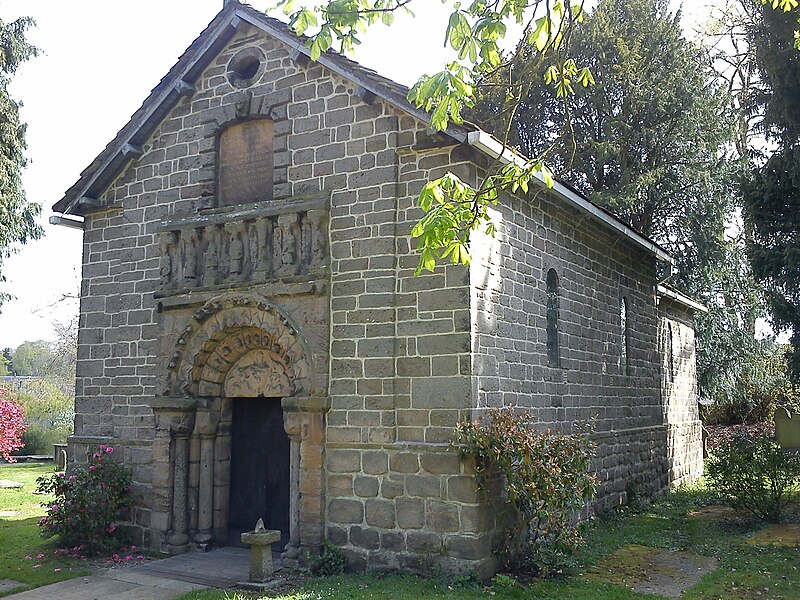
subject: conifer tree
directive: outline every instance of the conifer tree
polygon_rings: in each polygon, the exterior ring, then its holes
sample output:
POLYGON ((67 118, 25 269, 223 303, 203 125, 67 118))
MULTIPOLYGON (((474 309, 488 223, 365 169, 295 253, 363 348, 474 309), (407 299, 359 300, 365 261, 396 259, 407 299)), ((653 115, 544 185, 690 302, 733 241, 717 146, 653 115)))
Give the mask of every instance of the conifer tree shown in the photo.
MULTIPOLYGON (((26 126, 20 122, 19 103, 9 95, 8 87, 11 78, 22 63, 37 54, 37 49, 26 41, 25 32, 35 23, 29 18, 24 17, 10 23, 0 20, 0 281, 4 280, 2 267, 4 259, 17 249, 17 244, 23 244, 30 240, 38 239, 44 233, 34 219, 41 212, 41 207, 26 200, 21 180, 21 172, 26 163, 24 153, 26 149, 25 134, 26 126)), ((0 294, 0 307, 7 295, 0 294)))

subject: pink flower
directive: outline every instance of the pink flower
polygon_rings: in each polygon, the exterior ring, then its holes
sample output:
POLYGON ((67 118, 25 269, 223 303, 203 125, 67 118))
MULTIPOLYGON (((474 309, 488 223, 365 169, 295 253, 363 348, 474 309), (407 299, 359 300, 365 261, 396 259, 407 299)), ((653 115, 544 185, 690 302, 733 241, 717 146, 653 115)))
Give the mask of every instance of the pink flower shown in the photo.
POLYGON ((119 554, 114 553, 113 555, 112 553, 112 559, 117 560, 120 558, 119 554))
POLYGON ((28 555, 30 556, 26 556, 25 559, 26 560, 31 560, 33 559, 32 556, 28 555))
POLYGON ((105 445, 101 444, 99 446, 99 450, 101 451, 105 451, 106 447, 105 445))
POLYGON ((98 453, 93 453, 91 457, 96 459, 100 457, 100 454, 98 453))
POLYGON ((133 559, 133 556, 129 555, 126 555, 125 557, 125 561, 129 561, 133 559))
POLYGON ((107 446, 105 450, 108 454, 113 453, 114 450, 113 447, 109 446, 107 446))
POLYGON ((90 465, 89 468, 90 471, 94 471, 96 470, 96 466, 94 465, 90 465))
POLYGON ((60 568, 56 568, 55 567, 54 572, 61 572, 61 569, 60 568))
POLYGON ((38 559, 40 559, 45 557, 45 555, 44 553, 40 553, 35 557, 38 559))
POLYGON ((115 523, 114 525, 113 523, 107 528, 107 532, 110 534, 113 534, 116 529, 115 523))
POLYGON ((136 558, 140 560, 147 558, 143 555, 137 555, 136 558))
POLYGON ((32 567, 36 569, 38 568, 41 568, 42 566, 41 564, 37 564, 32 567))
POLYGON ((130 548, 131 551, 135 551, 137 548, 137 546, 135 545, 131 545, 130 548))

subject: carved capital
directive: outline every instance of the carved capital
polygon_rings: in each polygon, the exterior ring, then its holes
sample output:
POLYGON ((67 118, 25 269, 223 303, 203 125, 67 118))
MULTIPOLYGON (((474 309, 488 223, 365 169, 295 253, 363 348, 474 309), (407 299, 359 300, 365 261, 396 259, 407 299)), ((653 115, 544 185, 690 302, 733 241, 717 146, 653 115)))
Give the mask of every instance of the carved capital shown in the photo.
POLYGON ((156 420, 156 428, 162 431, 171 432, 179 436, 186 436, 190 435, 194 427, 197 402, 195 399, 175 397, 158 397, 153 400, 151 404, 156 420))

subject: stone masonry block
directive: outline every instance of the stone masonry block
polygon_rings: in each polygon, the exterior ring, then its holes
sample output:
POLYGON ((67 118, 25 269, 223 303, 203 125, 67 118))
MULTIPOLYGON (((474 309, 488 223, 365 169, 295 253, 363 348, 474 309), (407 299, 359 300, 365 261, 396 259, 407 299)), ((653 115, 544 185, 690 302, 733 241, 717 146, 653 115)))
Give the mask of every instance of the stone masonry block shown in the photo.
POLYGON ((441 482, 439 476, 427 475, 411 475, 406 478, 406 490, 409 496, 432 497, 441 497, 441 482))
POLYGON ((426 524, 429 529, 440 532, 454 532, 459 530, 459 516, 458 507, 447 502, 433 500, 428 502, 427 507, 427 515, 426 524))
POLYGON ((454 377, 429 377, 412 379, 412 399, 413 407, 419 409, 466 408, 470 406, 472 392, 470 379, 466 377, 456 376, 454 377))
POLYGON ((388 457, 384 451, 373 451, 364 451, 362 458, 363 471, 368 474, 375 475, 381 475, 388 472, 388 457))
POLYGON ((396 523, 395 514, 395 504, 389 500, 370 499, 365 502, 365 508, 366 520, 369 525, 385 529, 390 529, 394 528, 396 523))
POLYGON ((460 474, 460 457, 455 453, 450 453, 432 452, 420 456, 420 462, 424 471, 434 474, 460 474))
POLYGON ((401 473, 415 473, 419 471, 419 455, 415 453, 397 453, 390 456, 390 467, 391 471, 401 473))
POLYGON ((360 471, 361 467, 360 460, 360 454, 357 450, 335 449, 330 449, 327 454, 327 470, 333 473, 354 473, 360 471))
POLYGON ((364 497, 373 498, 378 495, 379 487, 379 482, 377 478, 359 476, 354 479, 353 485, 354 491, 357 496, 364 497))
POLYGON ((340 523, 344 524, 351 523, 359 523, 363 522, 364 514, 364 506, 362 502, 356 500, 342 499, 334 499, 329 502, 327 514, 329 520, 333 523, 340 523))

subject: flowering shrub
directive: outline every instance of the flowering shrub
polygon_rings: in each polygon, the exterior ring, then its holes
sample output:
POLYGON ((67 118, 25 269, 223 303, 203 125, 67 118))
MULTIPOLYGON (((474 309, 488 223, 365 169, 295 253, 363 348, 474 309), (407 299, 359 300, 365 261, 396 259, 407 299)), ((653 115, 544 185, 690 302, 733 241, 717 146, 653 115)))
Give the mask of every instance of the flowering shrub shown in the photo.
POLYGON ((10 456, 13 451, 24 446, 22 439, 23 434, 27 427, 24 423, 24 410, 15 400, 8 389, 0 388, 0 459, 4 459, 11 463, 15 460, 10 456))
POLYGON ((706 464, 707 475, 712 488, 720 492, 728 498, 728 502, 732 507, 746 510, 761 519, 772 522, 780 522, 785 508, 791 502, 793 493, 800 488, 800 455, 784 451, 777 442, 764 435, 741 427, 728 438, 723 438, 712 452, 706 464))
POLYGON ((499 473, 503 478, 508 502, 514 510, 515 518, 508 535, 507 551, 509 566, 514 569, 524 566, 532 568, 539 576, 546 576, 566 565, 583 540, 572 517, 595 493, 596 477, 588 471, 592 448, 587 434, 568 435, 550 430, 538 431, 532 427, 533 419, 527 412, 516 413, 511 406, 488 410, 485 418, 474 421, 464 421, 457 426, 457 442, 463 455, 475 458, 477 484, 485 492, 492 476, 499 473))
POLYGON ((87 451, 89 467, 77 467, 68 474, 60 473, 37 479, 38 489, 43 492, 55 494, 56 499, 50 503, 42 504, 47 508, 46 515, 39 521, 40 531, 43 537, 59 536, 61 544, 70 547, 81 547, 86 554, 95 554, 116 549, 125 542, 117 524, 122 514, 129 509, 131 502, 131 475, 127 467, 109 459, 114 447, 100 445, 98 449, 87 451))

